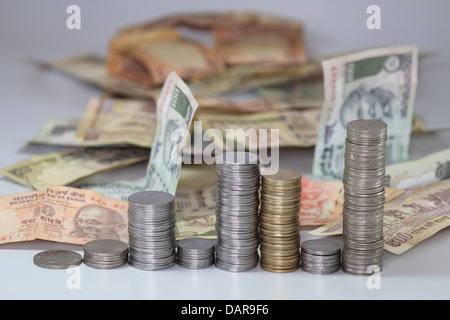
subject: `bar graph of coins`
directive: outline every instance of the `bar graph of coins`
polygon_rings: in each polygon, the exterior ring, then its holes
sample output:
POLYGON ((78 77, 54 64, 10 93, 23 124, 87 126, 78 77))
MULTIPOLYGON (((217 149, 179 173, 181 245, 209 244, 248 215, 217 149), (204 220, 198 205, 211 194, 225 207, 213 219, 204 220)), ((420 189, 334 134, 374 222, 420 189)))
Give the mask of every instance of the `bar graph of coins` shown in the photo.
POLYGON ((298 213, 300 209, 301 185, 301 174, 296 170, 280 168, 275 175, 262 175, 260 220, 261 254, 261 268, 267 271, 280 273, 291 272, 297 270, 299 266, 300 252, 300 226, 298 213))
POLYGON ((358 275, 371 274, 373 266, 377 266, 381 271, 384 246, 383 235, 383 220, 385 197, 384 181, 387 133, 387 125, 383 122, 376 120, 356 120, 348 123, 347 128, 347 136, 345 148, 345 165, 343 181, 344 189, 343 228, 343 235, 344 245, 342 255, 342 270, 348 273, 358 275))

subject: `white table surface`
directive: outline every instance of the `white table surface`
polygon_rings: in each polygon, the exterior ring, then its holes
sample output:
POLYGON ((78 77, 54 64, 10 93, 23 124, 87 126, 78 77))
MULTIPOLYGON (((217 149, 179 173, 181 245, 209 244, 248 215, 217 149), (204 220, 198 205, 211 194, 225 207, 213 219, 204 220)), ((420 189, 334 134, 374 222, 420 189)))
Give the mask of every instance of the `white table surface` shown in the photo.
MULTIPOLYGON (((450 127, 449 101, 450 97, 450 43, 448 39, 450 2, 438 1, 332 1, 243 1, 239 0, 217 1, 119 1, 105 0, 72 2, 53 0, 40 1, 4 0, 0 2, 0 137, 0 168, 36 155, 53 151, 52 147, 26 145, 48 116, 81 117, 89 98, 100 96, 102 91, 54 72, 45 72, 27 62, 33 58, 53 60, 90 52, 106 55, 108 42, 118 28, 165 15, 187 11, 244 10, 262 10, 301 20, 305 25, 305 40, 309 54, 314 55, 348 51, 383 45, 418 44, 420 51, 437 51, 438 55, 422 61, 419 67, 419 80, 415 111, 430 129, 450 127), (366 29, 366 8, 374 2, 381 7, 381 30, 366 29), (67 7, 75 3, 81 7, 81 30, 66 29, 67 7)), ((80 246, 38 240, 28 242, 0 245, 0 299, 255 299, 450 299, 450 229, 445 229, 400 256, 385 252, 379 289, 369 289, 367 285, 368 278, 349 275, 341 271, 327 276, 311 275, 300 270, 285 274, 276 274, 264 271, 259 266, 252 271, 240 273, 227 272, 214 268, 194 271, 175 266, 161 271, 147 272, 127 266, 112 270, 96 270, 81 264, 78 270, 79 287, 71 288, 72 273, 42 269, 33 265, 33 256, 40 251, 52 249, 68 249, 83 253, 80 246)), ((409 158, 415 159, 450 147, 450 133, 412 136, 409 158)), ((281 151, 281 166, 298 169, 306 176, 311 178, 313 153, 311 149, 289 149, 281 151)), ((139 180, 144 173, 146 165, 142 163, 91 178, 96 181, 139 180)), ((1 176, 0 181, 0 196, 27 190, 23 187, 1 176)), ((301 228, 301 241, 315 238, 307 233, 313 227, 301 228)), ((342 237, 336 236, 332 238, 342 244, 342 237)))

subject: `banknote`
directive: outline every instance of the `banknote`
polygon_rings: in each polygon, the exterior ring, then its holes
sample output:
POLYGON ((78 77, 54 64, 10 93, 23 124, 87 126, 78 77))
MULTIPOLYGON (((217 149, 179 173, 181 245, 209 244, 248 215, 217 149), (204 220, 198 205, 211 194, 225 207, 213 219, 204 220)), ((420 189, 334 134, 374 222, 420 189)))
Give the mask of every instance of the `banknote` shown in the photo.
POLYGON ((187 137, 190 131, 188 131, 198 104, 187 85, 184 82, 175 72, 171 72, 167 78, 156 106, 156 128, 152 145, 149 162, 146 171, 144 183, 140 185, 127 182, 108 183, 97 185, 84 185, 83 188, 90 188, 108 196, 125 199, 131 194, 139 191, 148 190, 163 191, 175 195, 180 175, 182 163, 182 150, 187 137))
POLYGON ((108 73, 125 78, 149 87, 160 85, 171 70, 175 70, 184 81, 196 78, 202 78, 209 75, 222 73, 228 66, 251 64, 286 66, 305 63, 307 59, 306 50, 301 37, 302 25, 298 22, 265 14, 238 12, 240 13, 213 14, 215 13, 176 15, 119 30, 115 37, 111 39, 108 54, 108 73))
POLYGON ((148 149, 138 148, 73 148, 47 154, 34 156, 28 159, 1 169, 0 173, 12 180, 26 186, 30 186, 37 190, 43 190, 50 186, 63 186, 72 184, 82 179, 98 173, 120 168, 135 163, 147 160, 149 156, 148 149))
POLYGON ((128 242, 127 226, 128 222, 128 202, 106 197, 96 192, 68 187, 54 186, 43 190, 9 195, 0 197, 0 244, 12 242, 27 241, 38 239, 77 244, 81 244, 97 239, 116 239, 128 242))
POLYGON ((346 126, 348 122, 357 119, 374 119, 384 121, 388 126, 388 135, 386 161, 388 165, 394 163, 407 160, 417 82, 418 57, 417 46, 408 46, 379 48, 347 55, 323 61, 324 83, 324 107, 320 118, 318 134, 314 157, 313 174, 318 177, 329 179, 342 179, 344 167, 344 150, 346 135, 346 126))
MULTIPOLYGON (((40 239, 73 244, 83 244, 96 239, 117 239, 128 243, 128 201, 107 197, 94 191, 69 187, 53 186, 43 190, 8 195, 0 197, 0 244, 40 239)), ((215 218, 211 220, 214 216, 215 198, 215 185, 207 187, 181 187, 177 192, 175 203, 175 212, 176 218, 175 229, 176 239, 179 240, 187 237, 198 236, 206 238, 215 238, 215 218)))
POLYGON ((150 148, 152 144, 154 136, 156 124, 156 106, 153 100, 119 99, 117 98, 91 98, 82 119, 73 138, 73 142, 78 146, 98 146, 121 145, 127 144, 146 148, 150 148))
MULTIPOLYGON (((343 183, 335 181, 313 180, 302 177, 301 208, 299 214, 301 225, 323 225, 331 223, 335 221, 341 221, 343 209, 344 197, 344 192, 343 183)), ((385 201, 390 201, 400 196, 404 192, 400 189, 385 187, 385 201)))
POLYGON ((227 130, 232 129, 237 133, 234 137, 239 148, 244 149, 270 148, 279 147, 309 147, 315 145, 318 119, 320 115, 320 109, 311 109, 297 110, 277 112, 265 112, 245 114, 225 114, 220 117, 213 113, 199 113, 196 117, 197 120, 201 121, 202 127, 206 134, 213 140, 218 150, 224 150, 227 146, 227 130), (264 139, 266 132, 269 137, 273 130, 278 130, 279 134, 278 140, 264 139), (213 136, 219 136, 217 129, 223 139, 212 139, 213 136))
POLYGON ((342 215, 343 203, 343 187, 342 183, 333 181, 322 181, 309 179, 305 177, 302 177, 302 181, 301 206, 299 214, 299 218, 301 226, 316 225, 323 225, 339 219, 342 215))
POLYGON ((78 56, 70 57, 51 62, 47 61, 34 61, 35 64, 43 69, 56 70, 78 80, 85 82, 102 89, 108 93, 119 95, 125 97, 129 97, 141 99, 157 99, 160 93, 161 88, 148 88, 138 83, 119 77, 108 74, 106 68, 106 58, 95 54, 85 54, 78 56))
MULTIPOLYGON (((385 203, 383 223, 384 225, 384 249, 395 254, 402 254, 424 240, 430 237, 442 229, 450 225, 450 178, 445 180, 437 181, 406 189, 404 189, 402 194, 390 200, 385 203)), ((342 218, 316 229, 309 233, 319 236, 325 236, 342 234, 342 218)))
POLYGON ((395 188, 409 188, 415 186, 420 185, 434 181, 450 178, 450 149, 446 149, 429 155, 420 159, 413 161, 408 161, 386 166, 386 184, 395 188))
MULTIPOLYGON (((217 95, 230 92, 243 91, 269 85, 281 84, 298 79, 307 81, 312 78, 317 79, 322 76, 321 57, 317 58, 311 58, 306 65, 285 66, 253 65, 241 65, 233 66, 220 73, 200 78, 194 78, 188 81, 188 85, 196 97, 217 95)), ((161 87, 148 88, 141 84, 124 78, 108 74, 107 71, 107 58, 94 54, 84 54, 53 61, 33 61, 36 65, 46 70, 55 70, 65 74, 73 78, 100 88, 108 93, 124 97, 139 99, 153 99, 156 101, 161 91, 161 87)))
POLYGON ((293 81, 279 85, 265 86, 257 87, 256 90, 261 96, 280 105, 278 109, 286 109, 294 107, 296 108, 301 107, 315 107, 322 108, 324 100, 324 92, 323 83, 321 80, 317 81, 300 81, 293 81))
POLYGON ((76 146, 74 139, 77 130, 81 120, 73 118, 60 118, 53 116, 49 116, 45 121, 39 131, 30 142, 32 144, 40 144, 60 146, 76 146))
POLYGON ((135 29, 121 30, 110 42, 107 63, 107 68, 108 74, 130 80, 150 88, 159 86, 163 84, 165 79, 173 69, 185 80, 187 80, 192 77, 200 77, 211 74, 221 72, 225 67, 224 61, 208 47, 198 42, 183 38, 181 34, 176 27, 161 27, 153 29, 135 29))
POLYGON ((155 136, 150 155, 151 160, 147 169, 145 187, 146 189, 164 191, 174 195, 179 181, 182 162, 182 149, 188 135, 191 123, 198 104, 189 88, 184 82, 175 72, 171 72, 167 78, 157 104, 157 119, 155 136))
POLYGON ((216 237, 215 225, 216 219, 215 215, 216 197, 216 168, 215 164, 210 165, 204 164, 193 165, 183 165, 181 171, 179 184, 175 195, 176 233, 178 239, 196 236, 215 239, 216 237))

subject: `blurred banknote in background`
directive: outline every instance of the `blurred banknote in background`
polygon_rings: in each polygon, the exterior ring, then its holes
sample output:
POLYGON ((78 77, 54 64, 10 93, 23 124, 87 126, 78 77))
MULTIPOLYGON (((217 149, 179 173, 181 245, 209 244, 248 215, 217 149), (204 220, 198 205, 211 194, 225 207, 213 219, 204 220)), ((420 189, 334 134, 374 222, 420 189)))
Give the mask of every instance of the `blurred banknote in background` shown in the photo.
POLYGON ((417 81, 418 57, 417 46, 408 46, 374 49, 343 56, 323 61, 325 101, 320 120, 314 159, 313 172, 315 176, 330 179, 342 179, 344 167, 344 150, 346 135, 346 126, 349 121, 360 119, 374 119, 384 121, 388 126, 388 136, 386 160, 387 164, 408 160, 408 154, 417 81))

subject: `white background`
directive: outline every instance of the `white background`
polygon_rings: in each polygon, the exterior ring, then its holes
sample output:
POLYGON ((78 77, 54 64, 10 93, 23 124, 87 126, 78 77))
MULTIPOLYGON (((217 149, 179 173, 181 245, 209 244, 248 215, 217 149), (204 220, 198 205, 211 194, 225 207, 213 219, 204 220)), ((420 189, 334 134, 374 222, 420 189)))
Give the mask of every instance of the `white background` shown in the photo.
MULTIPOLYGON (((34 59, 51 61, 90 52, 106 55, 109 40, 119 28, 166 15, 183 12, 230 10, 257 10, 281 15, 302 21, 305 26, 305 41, 309 55, 337 53, 384 45, 400 45, 416 43, 421 52, 436 51, 437 55, 420 62, 415 112, 432 129, 450 127, 449 103, 450 99, 450 49, 448 40, 450 1, 336 1, 314 0, 304 1, 245 1, 241 0, 213 1, 125 1, 107 0, 85 1, 48 0, 44 1, 4 0, 0 2, 0 168, 34 156, 56 150, 50 147, 27 145, 49 115, 81 118, 89 98, 101 96, 101 91, 57 73, 40 70, 29 62, 34 59), (67 7, 75 3, 81 7, 81 30, 66 29, 67 7), (381 7, 381 30, 366 29, 367 7, 375 3, 381 7)), ((127 266, 112 270, 96 270, 83 265, 79 269, 80 288, 70 289, 66 282, 75 274, 38 268, 32 263, 34 254, 47 249, 68 249, 83 252, 79 246, 43 241, 7 244, 0 247, 0 299, 450 299, 450 230, 446 228, 399 257, 386 252, 384 256, 384 268, 380 278, 380 289, 367 289, 367 277, 352 276, 341 272, 321 277, 300 271, 286 274, 269 273, 258 267, 251 271, 242 273, 231 273, 211 267, 204 270, 193 271, 174 266, 168 269, 152 272, 146 272, 127 266)), ((415 159, 450 147, 450 134, 445 132, 440 134, 413 136, 410 147, 410 158, 415 159)), ((281 151, 281 166, 299 169, 306 177, 311 177, 313 149, 289 149, 281 151)), ((91 178, 92 181, 140 180, 146 170, 143 163, 91 178)), ((25 192, 25 188, 2 177, 0 181, 0 196, 18 192, 25 192)), ((307 232, 314 228, 301 228, 302 241, 312 238, 307 232)), ((332 238, 342 244, 342 237, 332 238)))

